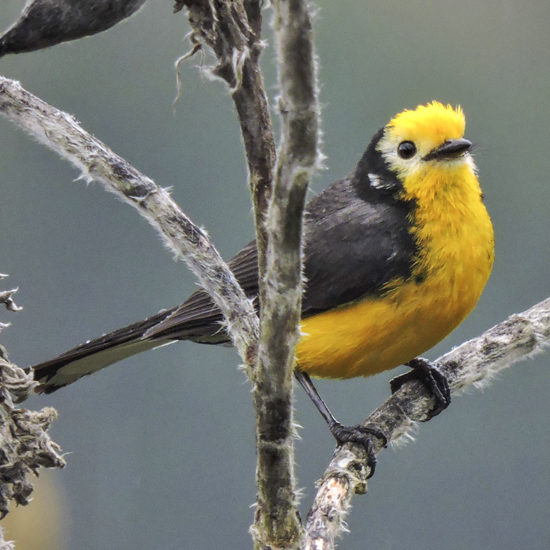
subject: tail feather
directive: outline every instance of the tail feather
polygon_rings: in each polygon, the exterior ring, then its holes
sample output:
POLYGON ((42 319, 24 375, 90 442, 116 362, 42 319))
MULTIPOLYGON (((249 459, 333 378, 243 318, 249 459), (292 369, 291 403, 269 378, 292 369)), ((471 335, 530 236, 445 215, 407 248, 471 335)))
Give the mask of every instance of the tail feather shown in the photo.
POLYGON ((173 339, 151 338, 143 338, 144 334, 152 327, 156 325, 173 312, 173 310, 167 310, 146 319, 87 342, 72 349, 55 358, 33 366, 34 378, 41 383, 37 390, 41 393, 50 393, 83 377, 106 367, 111 364, 133 355, 171 342, 173 339))
MULTIPOLYGON (((200 289, 191 294, 183 304, 80 345, 51 360, 33 366, 34 378, 40 383, 37 392, 49 393, 132 355, 179 340, 190 340, 205 344, 222 344, 229 343, 229 338, 223 327, 223 316, 207 293, 200 289)), ((255 242, 251 242, 232 259, 229 264, 243 289, 249 298, 256 297, 258 290, 257 252, 255 242)))
POLYGON ((40 393, 51 393, 62 387, 72 383, 83 377, 94 373, 116 362, 147 350, 163 345, 162 341, 139 340, 122 344, 108 347, 91 355, 76 357, 72 360, 60 356, 49 361, 37 365, 33 367, 35 379, 41 382, 36 391, 40 393))

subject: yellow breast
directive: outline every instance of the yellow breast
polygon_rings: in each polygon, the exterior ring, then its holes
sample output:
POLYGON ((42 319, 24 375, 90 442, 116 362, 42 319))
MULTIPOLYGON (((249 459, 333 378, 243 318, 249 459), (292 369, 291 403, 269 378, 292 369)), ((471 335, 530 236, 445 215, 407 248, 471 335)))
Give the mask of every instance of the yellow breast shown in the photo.
POLYGON ((420 251, 415 261, 411 277, 407 281, 399 280, 390 281, 382 296, 366 298, 333 310, 304 319, 301 324, 303 335, 297 347, 297 364, 299 368, 315 376, 338 378, 369 375, 398 366, 425 352, 452 331, 474 307, 487 281, 492 267, 494 254, 494 239, 492 225, 482 200, 479 184, 471 166, 463 164, 458 166, 449 179, 449 169, 439 172, 433 169, 412 181, 406 181, 404 198, 416 200, 412 232, 416 239, 420 251))

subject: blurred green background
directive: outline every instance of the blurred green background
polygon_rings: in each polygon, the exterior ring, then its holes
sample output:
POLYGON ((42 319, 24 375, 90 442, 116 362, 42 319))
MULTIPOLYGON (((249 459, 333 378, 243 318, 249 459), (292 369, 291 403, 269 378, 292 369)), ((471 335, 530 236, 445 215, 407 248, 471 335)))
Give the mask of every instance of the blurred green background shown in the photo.
MULTIPOLYGON (((317 190, 352 170, 373 133, 399 110, 435 99, 462 105, 468 118, 467 136, 478 144, 476 158, 497 237, 497 264, 478 307, 462 326, 428 355, 432 358, 550 294, 550 151, 550 3, 546 1, 382 1, 320 0, 316 30, 322 88, 324 144, 328 167, 312 185, 317 190)), ((233 350, 185 343, 138 356, 47 397, 33 398, 32 407, 55 406, 61 414, 52 432, 68 453, 68 467, 55 477, 63 492, 64 542, 66 549, 249 548, 254 498, 254 426, 250 392, 233 350)), ((194 66, 202 62, 198 55, 183 67, 184 91, 174 115, 171 104, 175 94, 174 60, 188 50, 186 15, 173 13, 171 1, 150 0, 134 17, 104 34, 49 49, 0 59, 0 72, 59 108, 72 113, 89 130, 162 186, 172 186, 174 197, 194 221, 205 227, 226 258, 252 237, 252 220, 241 142, 232 103, 225 87, 204 77, 194 66)), ((23 366, 49 358, 83 341, 183 301, 197 284, 182 264, 175 264, 152 229, 132 210, 94 184, 75 182, 77 171, 0 118, 1 228, 0 271, 11 274, 2 287, 20 286, 16 301, 25 308, 18 315, 3 313, 0 320, 13 322, 0 336, 13 361, 23 366)), ((504 549, 550 547, 550 425, 549 353, 512 368, 485 390, 456 398, 450 410, 420 429, 414 444, 384 452, 367 496, 356 498, 341 548, 504 549)), ((303 427, 297 446, 297 467, 305 514, 334 445, 321 419, 300 390, 296 392, 296 419, 303 427)), ((390 372, 371 379, 319 383, 321 392, 342 422, 356 423, 388 396, 390 372)), ((3 0, 0 6, 0 27, 5 28, 18 16, 23 0, 3 0)), ((272 49, 263 58, 272 104, 277 92, 272 49)))

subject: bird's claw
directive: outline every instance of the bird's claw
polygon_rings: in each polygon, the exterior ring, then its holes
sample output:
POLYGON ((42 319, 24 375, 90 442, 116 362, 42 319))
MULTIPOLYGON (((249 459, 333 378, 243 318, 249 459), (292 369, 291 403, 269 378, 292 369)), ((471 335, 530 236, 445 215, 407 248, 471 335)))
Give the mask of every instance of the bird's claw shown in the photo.
POLYGON ((377 460, 374 452, 373 439, 375 437, 382 440, 385 448, 388 442, 387 437, 382 430, 373 425, 367 425, 343 426, 340 422, 336 422, 329 427, 331 432, 336 441, 338 446, 342 446, 346 443, 355 443, 363 447, 367 456, 367 465, 370 470, 367 479, 374 475, 377 460))
POLYGON ((412 370, 396 377, 390 381, 391 392, 394 393, 405 383, 414 380, 418 380, 424 383, 432 394, 436 402, 434 407, 426 420, 429 420, 441 412, 448 407, 451 401, 451 394, 449 384, 447 378, 441 371, 436 363, 432 363, 423 358, 419 357, 414 359, 407 364, 412 370))

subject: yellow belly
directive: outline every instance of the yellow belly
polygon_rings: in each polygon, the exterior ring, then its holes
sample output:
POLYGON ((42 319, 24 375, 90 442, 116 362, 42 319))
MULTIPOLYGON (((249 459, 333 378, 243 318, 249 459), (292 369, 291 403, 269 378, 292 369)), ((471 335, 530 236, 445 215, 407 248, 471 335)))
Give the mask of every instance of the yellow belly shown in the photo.
POLYGON ((417 201, 414 232, 420 251, 409 281, 393 281, 382 296, 366 298, 339 308, 303 319, 301 327, 303 333, 296 350, 298 368, 318 377, 345 378, 371 375, 407 362, 431 348, 453 330, 475 306, 487 281, 493 264, 494 244, 492 224, 481 199, 478 183, 472 172, 465 169, 457 175, 457 185, 444 185, 437 181, 431 182, 429 177, 424 178, 423 185, 410 196, 417 201), (421 275, 420 283, 414 282, 417 275, 421 275))
POLYGON ((464 287, 459 295, 451 296, 441 284, 435 281, 425 281, 421 284, 411 283, 402 284, 383 298, 370 298, 342 308, 304 319, 301 326, 303 335, 297 347, 297 363, 299 368, 315 376, 341 378, 371 375, 407 362, 431 348, 448 334, 462 321, 475 305, 485 282, 480 281, 468 288, 464 287))

